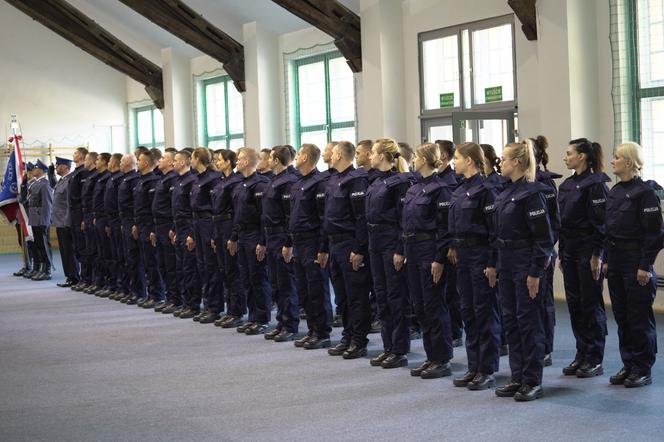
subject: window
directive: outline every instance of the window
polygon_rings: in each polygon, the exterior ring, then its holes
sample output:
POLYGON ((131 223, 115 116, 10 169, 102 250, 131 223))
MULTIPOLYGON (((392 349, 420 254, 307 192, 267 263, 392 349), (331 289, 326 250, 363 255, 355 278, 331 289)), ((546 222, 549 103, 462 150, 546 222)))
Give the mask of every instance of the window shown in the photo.
POLYGON ((292 61, 294 93, 294 133, 293 144, 298 147, 305 143, 313 143, 322 149, 330 141, 348 140, 354 143, 356 139, 355 108, 355 92, 353 75, 345 60, 339 52, 337 51, 292 61))
POLYGON ((244 145, 244 122, 243 97, 236 89, 229 76, 222 76, 201 81, 202 92, 203 130, 203 144, 211 149, 236 149, 244 145))
POLYGON ((164 127, 163 116, 160 110, 153 105, 141 107, 134 109, 134 146, 142 145, 150 148, 164 146, 164 127))

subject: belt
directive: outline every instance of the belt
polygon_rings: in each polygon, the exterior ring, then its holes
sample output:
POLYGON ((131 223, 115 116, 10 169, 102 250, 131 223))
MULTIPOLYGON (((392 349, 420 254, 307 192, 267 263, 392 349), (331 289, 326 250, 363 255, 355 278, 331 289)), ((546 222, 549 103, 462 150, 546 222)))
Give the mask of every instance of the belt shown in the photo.
POLYGON ((398 229, 398 225, 397 224, 387 223, 383 223, 375 224, 367 223, 367 228, 369 232, 378 232, 390 230, 398 229))
POLYGON ((618 250, 627 251, 636 251, 642 248, 641 242, 636 240, 609 239, 609 243, 611 247, 618 250))
POLYGON ((232 215, 230 213, 226 213, 226 214, 217 215, 213 215, 212 217, 213 221, 225 221, 230 220, 232 219, 232 215))
POLYGON ((283 226, 275 226, 273 227, 266 227, 265 230, 268 235, 271 235, 284 233, 288 230, 283 226))
POLYGON ((356 238, 354 237, 356 236, 352 233, 347 232, 345 233, 334 234, 328 235, 329 243, 333 244, 352 239, 356 238))
POLYGON ((498 248, 503 249, 519 249, 532 247, 533 241, 525 239, 517 240, 507 240, 497 239, 498 248))
POLYGON ((173 222, 174 221, 170 218, 160 217, 156 217, 154 218, 153 219, 153 223, 156 224, 168 224, 173 222))
POLYGON ((432 232, 420 232, 418 233, 403 234, 402 237, 405 243, 423 241, 435 239, 437 238, 437 234, 432 232))
POLYGON ((200 211, 198 212, 193 212, 193 218, 196 219, 212 219, 213 215, 211 211, 200 211))
POLYGON ((487 237, 475 236, 476 237, 471 237, 460 239, 455 239, 454 242, 456 247, 463 247, 461 248, 470 247, 487 246, 489 243, 487 237))
POLYGON ((291 238, 295 241, 310 239, 319 237, 320 233, 318 230, 312 230, 308 231, 291 233, 291 238))

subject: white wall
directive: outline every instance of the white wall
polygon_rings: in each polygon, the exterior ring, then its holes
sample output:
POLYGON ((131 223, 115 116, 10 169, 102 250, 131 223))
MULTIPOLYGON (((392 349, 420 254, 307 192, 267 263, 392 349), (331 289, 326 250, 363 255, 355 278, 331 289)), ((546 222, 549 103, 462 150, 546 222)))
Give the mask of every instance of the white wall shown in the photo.
POLYGON ((98 151, 122 151, 125 146, 126 121, 125 76, 102 63, 5 2, 0 2, 0 27, 4 36, 0 40, 0 51, 3 61, 0 71, 0 119, 3 137, 7 132, 10 114, 16 114, 22 127, 26 144, 65 146, 85 144, 98 151))

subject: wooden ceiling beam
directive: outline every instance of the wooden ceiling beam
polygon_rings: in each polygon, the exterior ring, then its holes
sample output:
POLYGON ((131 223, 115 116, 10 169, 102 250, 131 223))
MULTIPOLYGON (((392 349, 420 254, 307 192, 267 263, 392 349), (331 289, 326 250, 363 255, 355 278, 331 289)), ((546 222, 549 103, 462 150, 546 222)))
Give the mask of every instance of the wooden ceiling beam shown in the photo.
POLYGON ((532 41, 537 40, 537 30, 536 7, 536 0, 508 0, 508 4, 512 9, 522 24, 521 28, 525 35, 528 41, 532 41))
POLYGON ((87 16, 64 0, 5 0, 10 4, 80 48, 104 63, 125 74, 144 85, 147 93, 154 102, 156 107, 160 109, 164 107, 162 72, 161 68, 148 60, 125 44, 87 16))
POLYGON ((221 62, 225 70, 234 82, 235 86, 239 92, 245 92, 244 50, 243 45, 216 27, 180 0, 120 0, 120 1, 152 22, 178 37, 187 43, 221 62))
POLYGON ((276 3, 334 38, 334 43, 346 59, 349 66, 353 72, 362 72, 361 33, 360 17, 337 0, 272 0, 276 3))

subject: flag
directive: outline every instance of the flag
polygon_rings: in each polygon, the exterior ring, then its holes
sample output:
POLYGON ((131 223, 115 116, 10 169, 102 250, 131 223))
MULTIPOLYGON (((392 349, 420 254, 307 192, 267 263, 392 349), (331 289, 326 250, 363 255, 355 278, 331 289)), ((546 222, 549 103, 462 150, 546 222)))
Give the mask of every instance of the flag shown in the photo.
POLYGON ((20 224, 23 236, 27 240, 32 240, 32 230, 28 223, 28 217, 24 207, 18 199, 19 191, 23 178, 24 171, 20 143, 22 137, 16 134, 16 130, 13 124, 14 136, 8 140, 14 143, 14 148, 9 159, 0 191, 0 211, 10 223, 16 221, 20 224))

